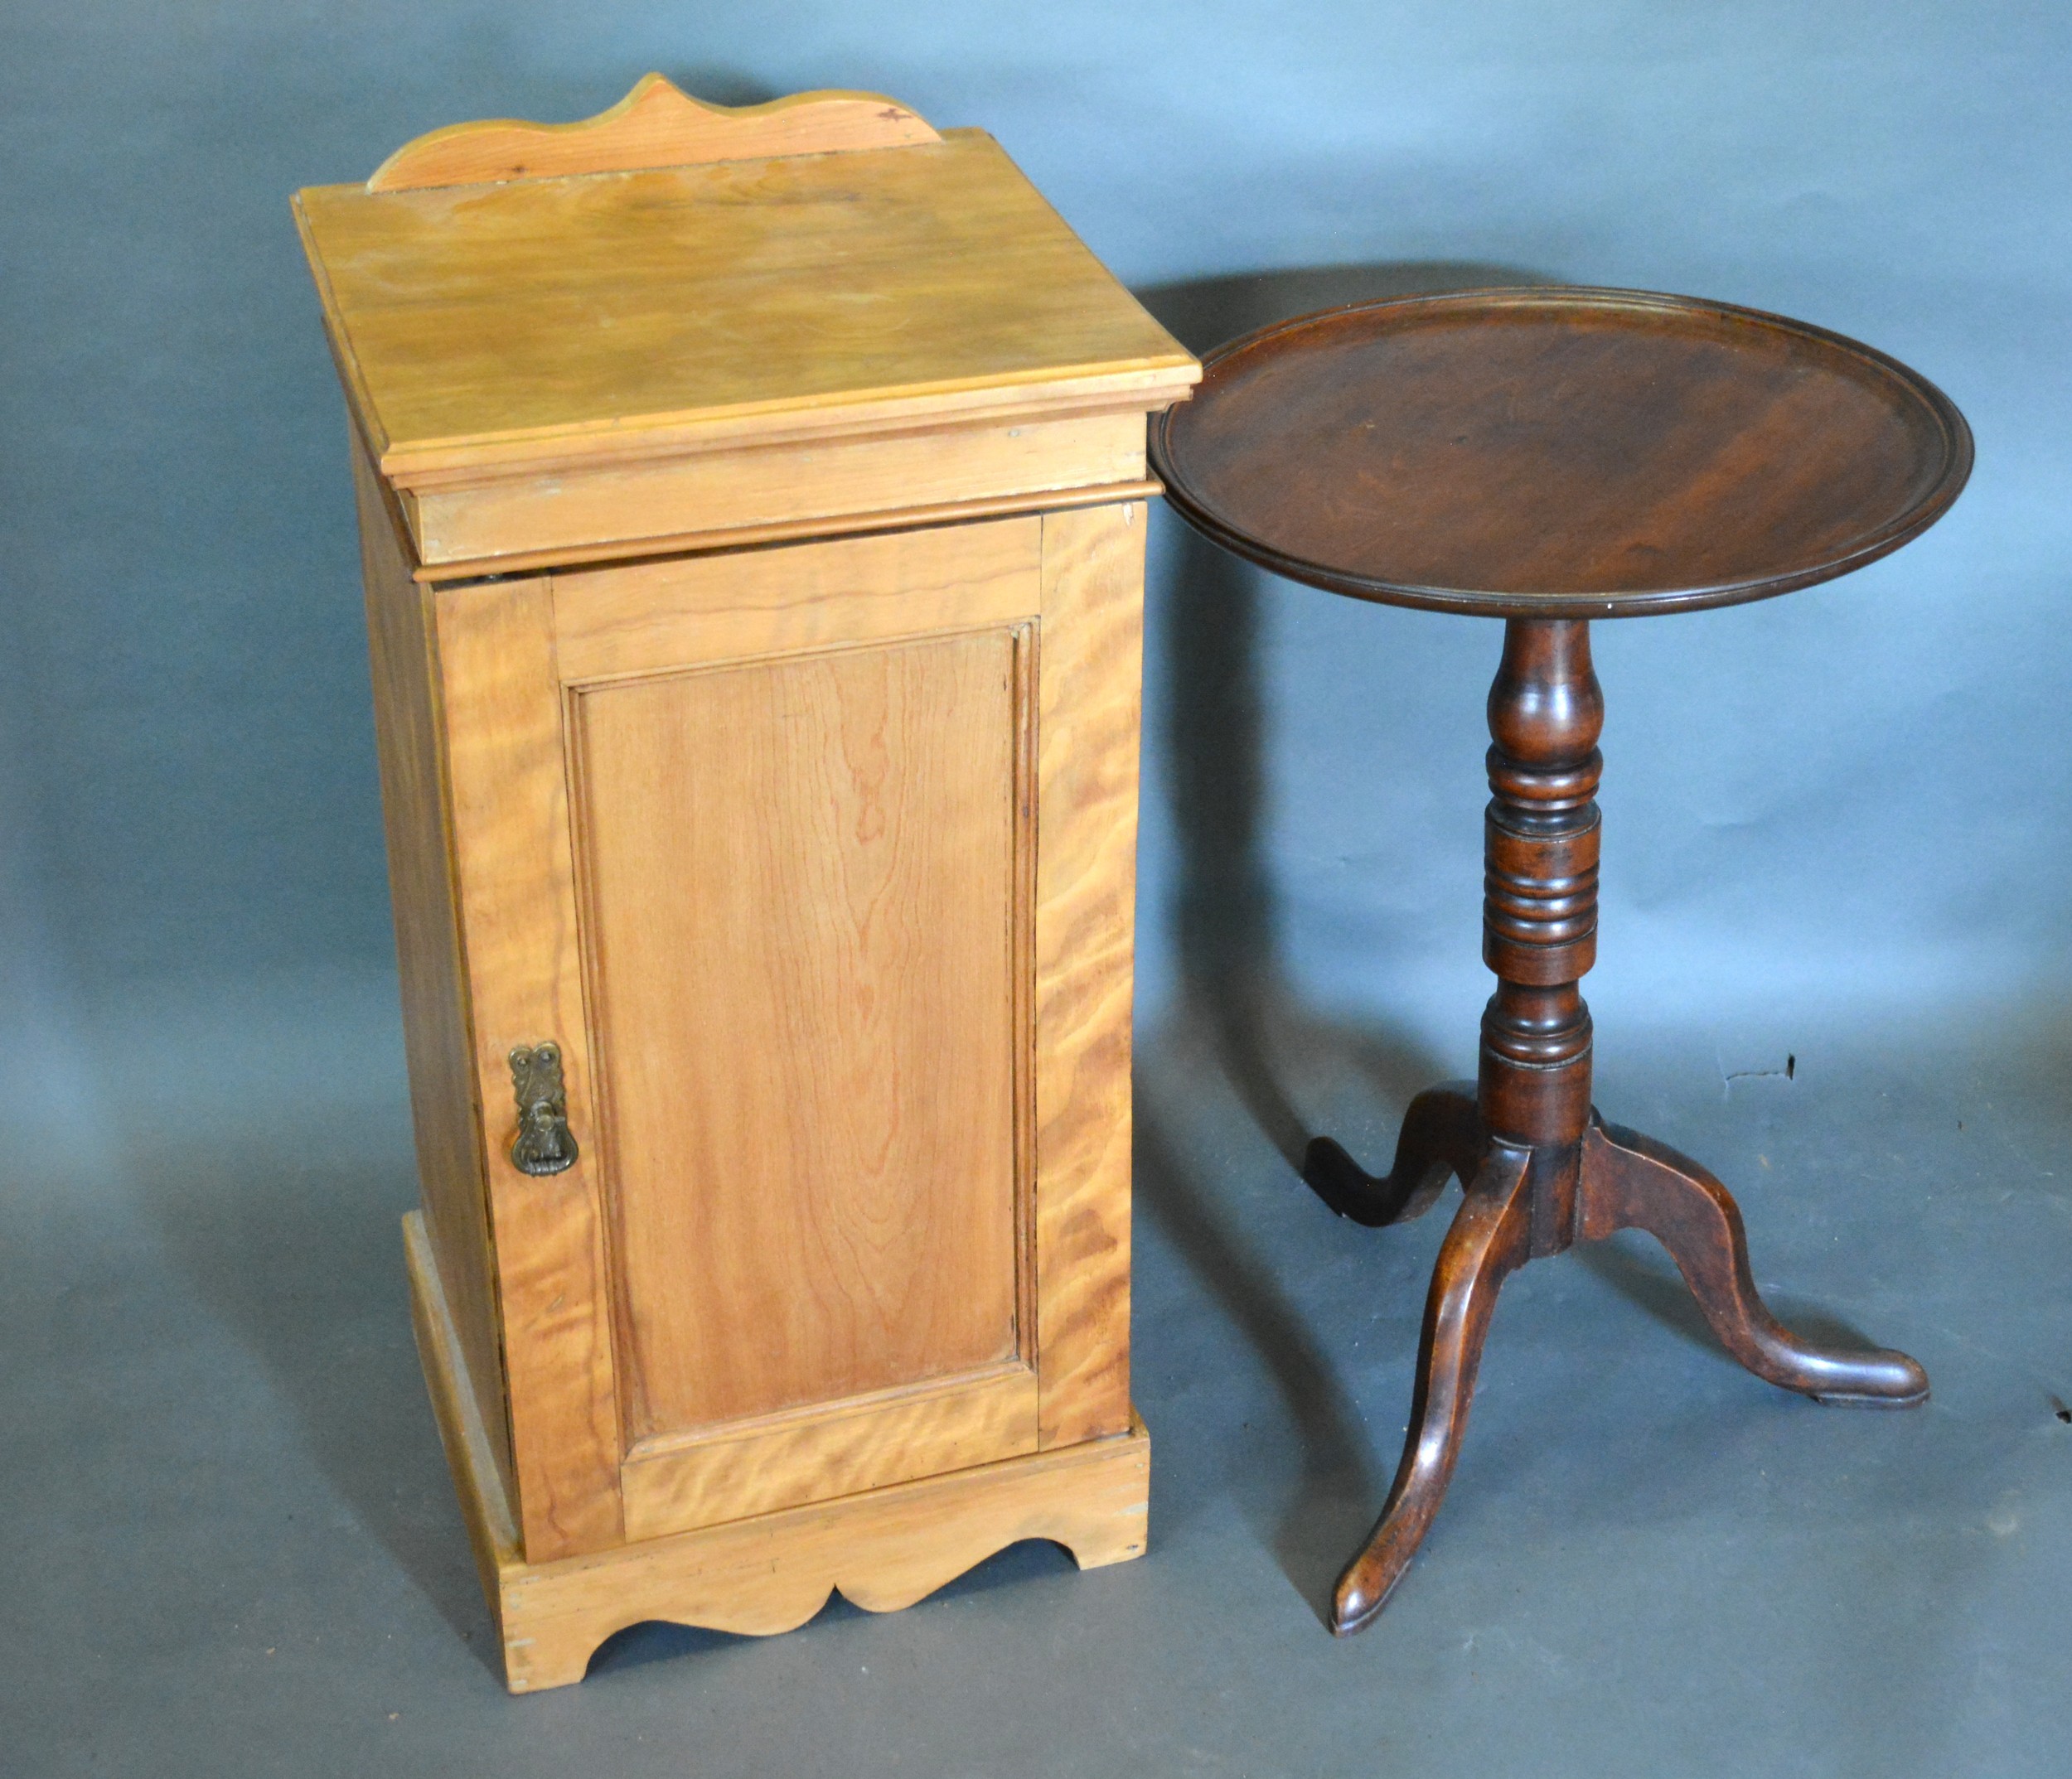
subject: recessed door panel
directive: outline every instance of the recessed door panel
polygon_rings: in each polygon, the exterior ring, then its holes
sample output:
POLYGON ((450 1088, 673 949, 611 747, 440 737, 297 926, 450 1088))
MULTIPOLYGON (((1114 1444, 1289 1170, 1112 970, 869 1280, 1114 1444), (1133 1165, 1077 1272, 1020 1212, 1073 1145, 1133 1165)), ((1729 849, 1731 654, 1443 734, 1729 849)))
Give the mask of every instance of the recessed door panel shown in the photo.
POLYGON ((627 1443, 636 1456, 908 1387, 936 1390, 961 1373, 988 1383, 1021 1355, 1029 1015, 1019 981, 1028 930, 1029 626, 1007 626, 595 683, 572 689, 579 856, 627 1443))

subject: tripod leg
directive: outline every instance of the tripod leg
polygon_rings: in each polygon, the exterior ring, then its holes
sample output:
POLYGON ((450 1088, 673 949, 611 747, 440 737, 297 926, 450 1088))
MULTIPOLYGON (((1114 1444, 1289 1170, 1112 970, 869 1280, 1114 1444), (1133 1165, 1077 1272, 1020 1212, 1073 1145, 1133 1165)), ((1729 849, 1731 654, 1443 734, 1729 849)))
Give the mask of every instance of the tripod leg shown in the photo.
POLYGON ((1377 1525, 1336 1584, 1332 1618, 1334 1633, 1344 1636, 1363 1628, 1377 1615, 1420 1545, 1451 1479, 1472 1399, 1476 1371, 1498 1295, 1505 1278, 1527 1259, 1530 1234, 1530 1154, 1525 1151, 1495 1147, 1488 1153, 1442 1245, 1430 1289, 1420 1347, 1416 1389, 1402 1459, 1377 1525))
POLYGON ((1845 1352, 1823 1348, 1803 1340, 1780 1324, 1761 1301, 1750 1271, 1743 1222, 1733 1197, 1708 1171, 1673 1149, 1621 1127, 1595 1124, 1585 1138, 1581 1166, 1582 1235, 1593 1240, 1628 1226, 1653 1235, 1672 1256, 1716 1336, 1731 1356, 1760 1378, 1826 1403, 1886 1407, 1912 1406, 1927 1400, 1929 1380, 1916 1361, 1896 1351, 1845 1352))
POLYGON ((1473 1081, 1454 1081, 1426 1090, 1412 1100, 1402 1124, 1392 1172, 1381 1177, 1368 1174, 1341 1145, 1326 1136, 1313 1138, 1305 1153, 1302 1178, 1334 1212, 1369 1228, 1411 1220, 1427 1211, 1455 1173, 1465 1182, 1474 1178, 1483 1148, 1473 1081))

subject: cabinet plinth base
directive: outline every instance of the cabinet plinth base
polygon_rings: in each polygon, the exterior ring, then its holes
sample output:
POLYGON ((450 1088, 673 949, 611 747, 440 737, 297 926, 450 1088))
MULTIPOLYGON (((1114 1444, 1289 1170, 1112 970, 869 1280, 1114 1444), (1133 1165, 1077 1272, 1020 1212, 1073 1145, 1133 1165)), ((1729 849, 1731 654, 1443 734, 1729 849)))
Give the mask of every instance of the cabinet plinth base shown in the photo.
POLYGON ((420 1211, 404 1218, 414 1322, 427 1381, 513 1693, 579 1682, 596 1648, 618 1629, 652 1618, 753 1636, 788 1632, 815 1616, 837 1588, 853 1603, 875 1612, 903 1609, 1013 1542, 1038 1537, 1064 1545, 1082 1569, 1135 1558, 1145 1549, 1150 1438, 1140 1421, 1126 1433, 851 1496, 544 1564, 526 1563, 465 1371, 420 1211))

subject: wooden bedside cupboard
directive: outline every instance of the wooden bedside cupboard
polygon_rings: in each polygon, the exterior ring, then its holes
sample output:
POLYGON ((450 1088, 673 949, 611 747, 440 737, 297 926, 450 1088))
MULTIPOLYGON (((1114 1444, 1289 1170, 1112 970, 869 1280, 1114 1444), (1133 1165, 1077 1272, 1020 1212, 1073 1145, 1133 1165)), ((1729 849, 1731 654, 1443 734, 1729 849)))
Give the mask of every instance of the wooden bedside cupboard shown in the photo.
POLYGON ((514 1691, 574 1682, 612 1632, 650 1617, 760 1634, 803 1622, 835 1588, 873 1611, 904 1607, 1016 1539, 1056 1539, 1087 1567, 1143 1551, 1149 1442, 1129 1403, 1130 1029, 1147 416, 1186 396, 1199 368, 1105 271, 992 142, 866 94, 815 94, 738 110, 703 106, 654 75, 587 124, 460 124, 406 146, 365 184, 305 190, 294 204, 350 411, 422 1209, 404 1221, 419 1351, 514 1691))

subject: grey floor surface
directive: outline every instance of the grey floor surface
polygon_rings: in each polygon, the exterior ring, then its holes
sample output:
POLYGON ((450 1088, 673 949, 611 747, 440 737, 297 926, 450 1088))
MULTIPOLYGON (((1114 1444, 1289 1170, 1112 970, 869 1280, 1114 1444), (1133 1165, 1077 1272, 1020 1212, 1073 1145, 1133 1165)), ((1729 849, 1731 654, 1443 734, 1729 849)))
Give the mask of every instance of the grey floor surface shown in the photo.
POLYGON ((1334 1566, 1379 1504, 1402 1424, 1424 1282, 1447 1214, 1381 1233, 1336 1222, 1298 1185, 1274 1145, 1314 1119, 1377 1161, 1407 1091, 1461 1061, 1319 1019, 1271 989, 1200 999, 1140 1042, 1136 1399, 1155 1434, 1152 1548, 1143 1561, 1081 1575, 1054 1546, 1017 1546, 906 1613, 876 1618, 837 1600, 802 1631, 767 1642, 652 1625, 615 1639, 579 1689, 513 1700, 491 1671, 487 1621, 411 1349, 395 1223, 413 1197, 390 985, 376 976, 132 999, 91 1028, 92 1142, 13 1181, 0 1202, 0 1515, 10 1533, 0 1616, 0 1771, 12 1774, 1116 1774, 2065 1775, 2072 1750, 2072 1199, 2064 1172, 2072 1068, 2060 1046, 2002 1032, 1902 1056, 1807 1036, 1792 1075, 1726 1079, 1706 1035, 1601 1034, 1599 1099, 1611 1114, 1705 1158, 1741 1194, 1761 1281, 1788 1320, 1904 1346, 1929 1367, 1935 1399, 1915 1413, 1827 1411, 1753 1381, 1711 1344, 1661 1254, 1636 1238, 1532 1267, 1506 1290, 1452 1496, 1416 1568, 1374 1630, 1335 1643, 1317 1617, 1334 1566))

